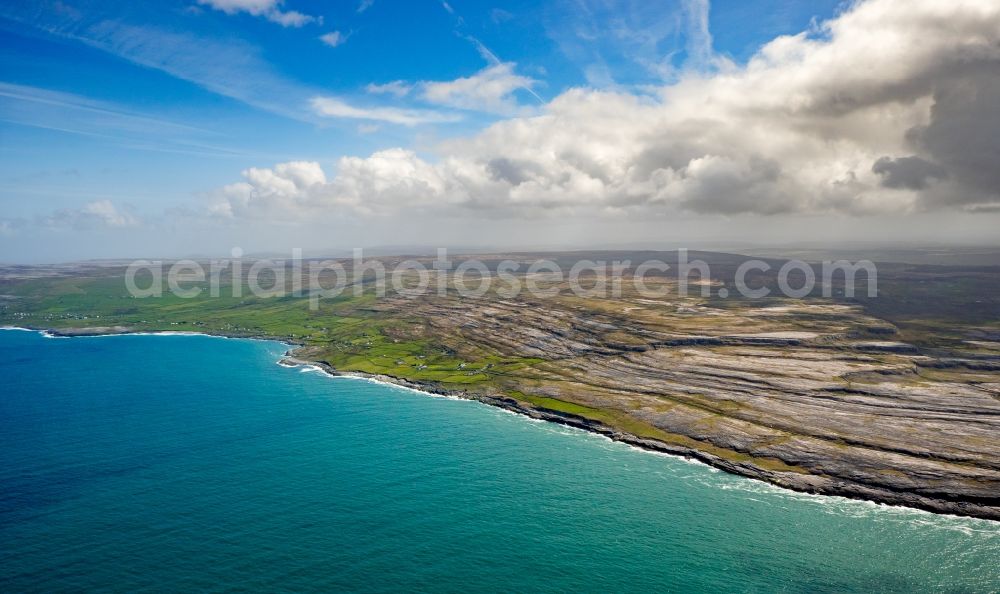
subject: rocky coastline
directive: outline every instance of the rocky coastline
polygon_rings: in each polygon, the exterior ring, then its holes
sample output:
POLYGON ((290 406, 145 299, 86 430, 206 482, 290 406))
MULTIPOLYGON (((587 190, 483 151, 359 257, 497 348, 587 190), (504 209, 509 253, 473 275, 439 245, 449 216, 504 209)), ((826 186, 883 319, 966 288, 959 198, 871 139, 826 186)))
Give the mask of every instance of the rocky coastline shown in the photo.
POLYGON ((711 453, 711 443, 701 448, 640 436, 594 419, 517 400, 504 394, 467 390, 446 389, 432 382, 417 381, 389 375, 339 370, 325 361, 304 356, 299 352, 304 345, 297 340, 260 334, 211 332, 201 333, 139 330, 123 326, 74 328, 25 328, 57 337, 87 337, 143 333, 158 334, 200 334, 229 338, 257 339, 278 341, 291 347, 278 363, 288 366, 315 366, 331 376, 344 376, 370 379, 428 393, 477 401, 535 419, 556 423, 594 433, 645 450, 693 459, 723 471, 803 493, 838 496, 893 506, 904 506, 936 513, 951 514, 1000 521, 1000 494, 972 499, 959 492, 952 498, 938 496, 930 497, 914 491, 888 488, 885 483, 864 480, 870 475, 853 466, 859 463, 857 458, 838 459, 827 451, 820 453, 806 450, 799 453, 805 456, 822 457, 821 464, 830 471, 825 473, 768 468, 767 460, 748 455, 743 460, 734 460, 711 453))
POLYGON ((925 497, 915 493, 889 490, 881 486, 841 480, 826 476, 769 470, 756 465, 752 461, 734 462, 702 450, 637 436, 597 421, 569 413, 528 405, 509 397, 483 394, 462 390, 448 390, 432 384, 385 375, 340 371, 323 361, 308 360, 296 357, 294 349, 287 352, 279 363, 289 366, 314 366, 331 376, 355 377, 373 380, 427 393, 476 401, 535 419, 559 424, 591 432, 640 449, 692 459, 726 472, 748 478, 758 480, 793 491, 818 495, 837 496, 891 506, 909 507, 934 513, 964 516, 1000 521, 1000 495, 997 502, 987 504, 958 500, 954 501, 925 497))

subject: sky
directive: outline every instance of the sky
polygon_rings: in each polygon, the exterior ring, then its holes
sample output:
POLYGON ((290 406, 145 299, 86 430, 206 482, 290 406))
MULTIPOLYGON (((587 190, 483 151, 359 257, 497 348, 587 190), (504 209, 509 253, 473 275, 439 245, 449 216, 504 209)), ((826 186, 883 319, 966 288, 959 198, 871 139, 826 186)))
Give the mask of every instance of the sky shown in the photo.
POLYGON ((552 0, 507 2, 470 0, 182 0, 174 1, 2 0, 0 9, 0 262, 40 262, 82 259, 224 255, 237 245, 247 252, 287 252, 296 247, 319 253, 359 247, 428 246, 510 249, 703 246, 737 242, 774 244, 855 242, 997 244, 1000 234, 1000 4, 993 0, 863 0, 851 2, 824 0, 552 0))

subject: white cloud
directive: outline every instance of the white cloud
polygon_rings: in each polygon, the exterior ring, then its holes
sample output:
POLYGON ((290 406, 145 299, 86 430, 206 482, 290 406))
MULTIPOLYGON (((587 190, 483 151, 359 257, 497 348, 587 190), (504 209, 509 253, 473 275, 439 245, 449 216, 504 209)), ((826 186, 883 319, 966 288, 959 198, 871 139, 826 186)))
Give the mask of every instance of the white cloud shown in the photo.
POLYGON ((36 222, 43 227, 56 228, 70 228, 80 230, 85 230, 99 228, 114 228, 133 227, 140 224, 140 220, 133 214, 127 210, 118 209, 111 200, 98 200, 87 204, 80 209, 60 209, 48 216, 39 218, 36 222))
POLYGON ((683 11, 686 24, 686 34, 687 56, 689 63, 697 67, 706 67, 711 65, 715 58, 712 46, 712 36, 709 30, 709 0, 683 0, 683 11))
POLYGON ((313 22, 322 23, 322 18, 306 15, 296 11, 286 11, 280 10, 284 0, 198 0, 199 4, 206 5, 231 15, 241 12, 245 12, 254 16, 260 16, 285 27, 300 27, 313 22))
POLYGON ((348 37, 349 36, 343 34, 339 31, 334 31, 321 35, 319 38, 322 42, 331 47, 336 47, 346 42, 348 37))
POLYGON ((253 15, 261 15, 276 8, 276 6, 280 4, 280 0, 198 0, 199 4, 206 5, 229 14, 235 14, 239 12, 247 12, 253 15))
MULTIPOLYGON (((833 213, 895 216, 927 209, 957 209, 988 213, 1000 204, 1000 60, 1000 5, 994 0, 910 0, 869 0, 857 3, 811 32, 777 38, 766 45, 743 67, 729 65, 714 73, 692 72, 646 96, 574 88, 551 101, 535 116, 506 119, 473 136, 443 143, 432 161, 402 149, 383 150, 365 158, 343 157, 330 181, 294 188, 295 206, 282 212, 288 217, 412 212, 489 210, 503 217, 549 212, 567 215, 618 213, 643 219, 687 212, 728 215, 833 213)), ((470 78, 432 86, 429 100, 457 107, 493 101, 493 108, 509 109, 510 70, 498 71, 492 92, 480 92, 470 78)), ((316 98, 313 107, 327 115, 413 124, 428 118, 399 110, 354 108, 335 100, 316 98)), ((260 189, 264 182, 248 178, 244 183, 260 189)))
POLYGON ((279 164, 270 169, 251 168, 243 171, 244 181, 225 186, 214 193, 210 209, 213 214, 230 217, 283 219, 294 213, 300 214, 328 210, 369 215, 394 214, 403 201, 413 205, 441 206, 440 199, 446 192, 450 183, 447 175, 419 158, 410 150, 390 149, 377 152, 367 158, 343 157, 337 163, 337 176, 328 182, 319 164, 315 162, 293 162, 279 164))
POLYGON ((328 179, 319 164, 314 162, 297 161, 278 164, 273 168, 249 168, 242 172, 245 181, 227 185, 216 192, 214 201, 209 208, 211 214, 226 217, 266 217, 303 209, 309 206, 309 195, 312 190, 326 185, 328 179))
POLYGON ((121 211, 109 200, 102 200, 93 202, 87 204, 81 211, 84 215, 95 217, 108 227, 124 227, 137 225, 139 221, 136 217, 129 213, 121 211))
POLYGON ((400 98, 405 96, 413 90, 414 85, 400 80, 382 84, 370 83, 365 88, 368 93, 373 94, 388 94, 400 98))
POLYGON ((510 115, 524 111, 520 106, 515 96, 516 91, 523 90, 538 98, 532 89, 539 82, 531 78, 515 73, 515 64, 496 62, 470 76, 448 81, 422 81, 411 83, 399 80, 382 84, 370 83, 364 89, 370 94, 391 95, 397 98, 402 98, 412 93, 426 103, 463 110, 510 115))
POLYGON ((520 89, 530 90, 538 82, 531 78, 516 74, 513 63, 500 63, 488 67, 471 76, 444 82, 424 82, 420 84, 422 98, 430 103, 461 109, 507 114, 515 113, 519 108, 513 93, 520 89))
POLYGON ((310 104, 317 115, 324 117, 378 121, 409 126, 431 123, 446 123, 459 121, 460 117, 454 114, 424 109, 406 109, 387 107, 359 107, 353 106, 337 98, 316 96, 310 100, 310 104))
POLYGON ((24 219, 0 219, 0 237, 7 237, 16 235, 20 229, 24 224, 24 219))
POLYGON ((264 16, 270 21, 281 25, 284 27, 293 27, 298 28, 310 23, 322 24, 323 20, 322 17, 316 17, 308 15, 295 11, 279 11, 275 10, 268 13, 264 16))
POLYGON ((471 43, 475 47, 477 52, 489 65, 494 66, 500 64, 502 62, 492 50, 491 50, 477 38, 471 35, 459 35, 471 43))
POLYGON ((361 0, 356 11, 359 14, 364 12, 370 8, 374 3, 375 0, 361 0))
POLYGON ((514 18, 514 15, 510 12, 500 8, 493 8, 490 12, 490 17, 494 24, 500 24, 508 21, 514 18))

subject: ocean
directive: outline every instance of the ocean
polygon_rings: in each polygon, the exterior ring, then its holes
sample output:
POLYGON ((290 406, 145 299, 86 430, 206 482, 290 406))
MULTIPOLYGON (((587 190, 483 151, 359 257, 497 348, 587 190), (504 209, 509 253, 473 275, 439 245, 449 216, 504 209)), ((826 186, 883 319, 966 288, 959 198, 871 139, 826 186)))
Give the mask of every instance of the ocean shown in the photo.
POLYGON ((281 343, 196 336, 47 337, 28 331, 2 331, 0 345, 0 592, 118 591, 460 592, 481 591, 538 592, 1000 592, 1000 524, 844 499, 797 494, 678 458, 644 452, 582 431, 535 421, 475 402, 444 398, 359 379, 329 377, 311 368, 288 368, 275 364, 286 348, 281 343))

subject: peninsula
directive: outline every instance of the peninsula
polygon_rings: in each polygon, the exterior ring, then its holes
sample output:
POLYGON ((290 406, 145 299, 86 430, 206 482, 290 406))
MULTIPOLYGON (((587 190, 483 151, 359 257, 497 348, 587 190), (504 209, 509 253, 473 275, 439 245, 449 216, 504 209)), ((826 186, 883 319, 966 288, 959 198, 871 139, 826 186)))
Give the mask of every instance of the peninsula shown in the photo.
MULTIPOLYGON (((809 294, 803 298, 722 296, 742 255, 700 252, 692 254, 712 265, 712 276, 681 297, 675 277, 649 275, 646 285, 664 289, 664 298, 645 299, 626 281, 617 296, 581 298, 564 281, 535 275, 552 296, 503 296, 495 289, 478 296, 459 295, 452 275, 443 294, 377 296, 372 286, 355 295, 351 290, 312 309, 306 296, 267 298, 221 292, 221 296, 134 298, 125 290, 123 262, 92 262, 61 266, 7 267, 0 270, 0 324, 48 330, 64 335, 159 331, 191 331, 230 336, 272 338, 294 344, 287 361, 320 365, 331 373, 366 375, 428 391, 474 399, 534 417, 586 429, 643 448, 695 458, 720 469, 800 491, 843 496, 946 513, 1000 519, 1000 266, 879 263, 878 297, 809 294)), ((502 260, 562 262, 661 258, 669 262, 673 254, 641 252, 478 254, 489 268, 502 260)), ((774 282, 773 275, 762 274, 754 281, 764 287, 774 282)), ((408 257, 385 257, 377 259, 388 267, 408 257)), ((764 258, 776 270, 784 260, 764 258)), ((228 277, 227 286, 247 279, 228 277)), ((433 258, 413 256, 429 266, 433 258)))

